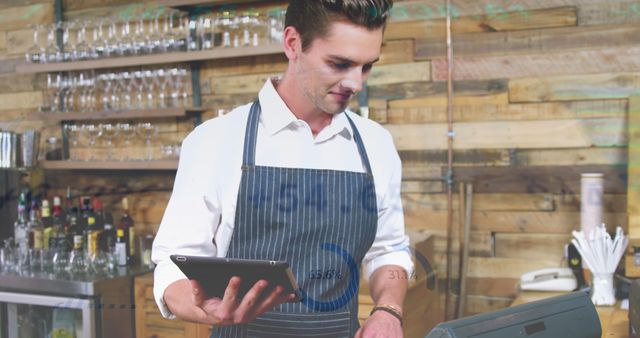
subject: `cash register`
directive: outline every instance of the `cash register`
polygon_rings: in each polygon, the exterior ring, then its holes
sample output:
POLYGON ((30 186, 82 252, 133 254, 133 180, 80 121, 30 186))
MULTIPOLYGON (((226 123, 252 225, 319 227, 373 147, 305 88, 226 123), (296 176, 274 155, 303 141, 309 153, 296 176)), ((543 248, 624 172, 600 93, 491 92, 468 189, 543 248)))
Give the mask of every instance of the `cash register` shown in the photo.
POLYGON ((586 292, 579 291, 564 295, 553 297, 500 310, 463 318, 442 323, 436 326, 425 338, 513 338, 517 337, 536 338, 600 338, 602 333, 601 324, 594 305, 586 292))

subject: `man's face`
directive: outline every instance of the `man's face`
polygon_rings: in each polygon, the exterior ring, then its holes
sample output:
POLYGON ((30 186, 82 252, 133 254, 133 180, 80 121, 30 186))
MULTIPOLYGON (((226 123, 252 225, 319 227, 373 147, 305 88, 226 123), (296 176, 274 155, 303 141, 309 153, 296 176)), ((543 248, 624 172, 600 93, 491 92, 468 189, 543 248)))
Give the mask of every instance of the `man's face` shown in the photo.
POLYGON ((313 105, 316 109, 331 114, 336 114, 345 110, 354 94, 361 90, 363 83, 370 73, 372 66, 379 58, 383 35, 383 28, 370 30, 345 21, 338 21, 331 24, 328 34, 325 38, 316 38, 305 52, 301 53, 295 64, 295 74, 304 95, 313 105))

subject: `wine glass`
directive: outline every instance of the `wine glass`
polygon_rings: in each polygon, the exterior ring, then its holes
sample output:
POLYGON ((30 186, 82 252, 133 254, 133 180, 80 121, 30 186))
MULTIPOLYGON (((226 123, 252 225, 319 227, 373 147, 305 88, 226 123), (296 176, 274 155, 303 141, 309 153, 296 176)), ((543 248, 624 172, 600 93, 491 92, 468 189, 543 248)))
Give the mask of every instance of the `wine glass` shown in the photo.
POLYGON ((26 62, 31 63, 41 63, 46 62, 46 56, 44 49, 40 45, 39 36, 39 32, 43 26, 38 24, 28 26, 33 30, 33 45, 29 48, 25 54, 26 62), (44 57, 45 59, 41 59, 44 57))
POLYGON ((129 150, 132 143, 132 139, 135 135, 136 131, 134 126, 128 123, 120 123, 116 125, 117 132, 122 138, 122 143, 123 149, 120 160, 126 161, 131 159, 129 154, 130 154, 129 150))
POLYGON ((162 43, 167 51, 174 51, 179 50, 178 46, 178 42, 179 38, 175 33, 175 28, 173 27, 174 21, 173 23, 174 11, 170 11, 164 16, 163 38, 162 43))
POLYGON ((135 33, 133 37, 133 50, 134 54, 142 54, 147 52, 146 46, 147 46, 145 31, 144 26, 144 18, 141 14, 136 22, 135 33))
POLYGON ((62 35, 62 50, 60 51, 61 55, 58 57, 63 61, 70 61, 72 53, 73 48, 73 44, 72 44, 70 32, 74 26, 74 22, 60 22, 60 25, 63 32, 62 35))
POLYGON ((65 124, 63 129, 66 134, 70 147, 69 155, 69 159, 75 161, 80 160, 78 153, 78 149, 80 145, 80 137, 82 130, 81 126, 70 124, 65 124))
POLYGON ((134 106, 135 109, 143 109, 145 106, 144 82, 144 75, 142 70, 136 70, 133 74, 131 81, 132 87, 135 88, 135 95, 133 96, 134 106))
MULTIPOLYGON (((88 144, 91 148, 95 148, 98 139, 101 135, 101 129, 97 126, 94 124, 84 124, 81 128, 84 135, 88 138, 89 142, 88 144)), ((90 154, 89 160, 95 160, 96 158, 94 149, 91 150, 93 151, 90 151, 91 156, 90 154)))
POLYGON ((79 27, 76 32, 77 40, 72 49, 71 54, 71 60, 76 61, 81 60, 85 60, 90 58, 91 52, 90 48, 86 40, 86 29, 87 21, 78 21, 72 25, 79 27))
POLYGON ((69 256, 69 260, 67 268, 67 272, 74 278, 83 278, 87 271, 88 260, 83 250, 73 250, 69 256))
POLYGON ((155 83, 153 79, 154 75, 152 71, 148 69, 143 71, 142 83, 145 90, 144 92, 146 97, 146 101, 145 108, 149 109, 154 108, 155 104, 155 98, 154 100, 155 92, 155 83))
POLYGON ((173 107, 172 91, 171 87, 171 71, 170 67, 165 69, 159 69, 157 75, 159 85, 159 89, 160 105, 164 108, 169 107, 173 107))
POLYGON ((113 141, 116 136, 118 132, 118 128, 114 125, 110 123, 105 123, 99 125, 101 136, 104 142, 104 144, 107 149, 107 160, 113 160, 113 141))
POLYGON ((53 269, 54 275, 61 277, 68 277, 67 271, 67 267, 69 266, 69 255, 64 249, 59 248, 55 252, 53 256, 53 269))
POLYGON ((56 41, 56 33, 60 25, 54 23, 46 26, 47 30, 47 40, 45 50, 44 52, 45 56, 44 62, 57 62, 62 61, 61 54, 59 47, 56 41))
POLYGON ((132 73, 128 72, 129 71, 124 71, 119 74, 118 79, 118 86, 120 90, 121 94, 120 99, 120 105, 121 109, 131 109, 133 105, 132 94, 133 90, 131 84, 132 73))
POLYGON ((189 105, 189 100, 188 102, 189 97, 188 90, 188 70, 185 68, 182 67, 178 68, 178 80, 180 92, 179 96, 181 101, 180 106, 184 107, 188 107, 189 105))
POLYGON ((134 49, 135 42, 130 31, 130 23, 128 19, 124 19, 121 24, 121 35, 120 39, 119 44, 118 54, 122 56, 127 56, 134 55, 134 49))
POLYGON ((147 53, 157 53, 165 51, 163 43, 163 38, 160 32, 159 27, 158 18, 159 20, 159 14, 155 16, 153 21, 150 26, 150 33, 147 39, 147 53))
POLYGON ((111 18, 109 24, 107 39, 105 43, 106 46, 105 51, 105 57, 111 57, 115 56, 119 54, 119 45, 120 45, 117 34, 117 23, 116 18, 111 18))
POLYGON ((157 132, 157 128, 152 123, 146 122, 137 124, 136 129, 137 133, 143 138, 146 151, 146 154, 143 159, 146 160, 154 160, 152 144, 153 139, 157 132))

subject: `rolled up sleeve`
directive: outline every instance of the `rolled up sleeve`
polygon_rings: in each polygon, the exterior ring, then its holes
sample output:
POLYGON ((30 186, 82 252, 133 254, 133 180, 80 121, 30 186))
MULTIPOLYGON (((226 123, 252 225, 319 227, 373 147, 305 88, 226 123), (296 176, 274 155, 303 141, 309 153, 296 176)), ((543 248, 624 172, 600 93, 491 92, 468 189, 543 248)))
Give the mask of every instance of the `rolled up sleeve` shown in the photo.
POLYGON ((186 278, 177 266, 171 261, 169 256, 173 254, 204 256, 215 256, 216 248, 212 241, 220 216, 219 208, 215 204, 204 197, 206 187, 210 184, 207 172, 207 163, 202 161, 202 154, 198 147, 197 136, 190 134, 183 142, 179 164, 172 194, 167 206, 153 244, 152 253, 152 261, 157 264, 154 273, 154 298, 164 318, 175 318, 167 307, 163 297, 165 291, 168 286, 178 280, 186 278))
MULTIPOLYGON (((405 234, 404 225, 404 218, 400 191, 402 176, 402 164, 395 148, 392 148, 389 154, 391 168, 391 172, 386 184, 379 191, 382 195, 378 200, 378 226, 376 236, 372 246, 365 256, 363 261, 364 271, 364 277, 368 280, 375 270, 386 265, 398 265, 405 269, 409 277, 412 273, 414 268, 410 247, 410 238, 405 234)), ((375 188, 378 190, 378 184, 375 188)))

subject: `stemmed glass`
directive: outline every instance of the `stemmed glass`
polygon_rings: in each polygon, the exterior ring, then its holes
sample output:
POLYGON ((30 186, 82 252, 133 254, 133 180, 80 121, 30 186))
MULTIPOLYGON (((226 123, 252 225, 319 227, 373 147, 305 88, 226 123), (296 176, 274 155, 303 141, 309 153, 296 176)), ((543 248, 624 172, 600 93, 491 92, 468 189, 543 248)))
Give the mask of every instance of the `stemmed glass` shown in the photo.
POLYGON ((58 101, 57 97, 58 89, 60 85, 60 75, 58 74, 57 78, 57 82, 53 81, 54 75, 51 73, 47 73, 47 89, 45 92, 43 103, 39 108, 40 112, 58 112, 58 101))
POLYGON ((63 46, 58 59, 63 61, 67 61, 71 60, 71 58, 73 47, 71 40, 70 32, 74 25, 74 22, 59 22, 60 26, 63 31, 62 38, 62 42, 63 46))
POLYGON ((96 111, 96 90, 95 83, 96 79, 95 78, 94 72, 92 69, 91 74, 85 74, 86 80, 83 81, 83 86, 84 90, 82 91, 80 99, 83 111, 96 111))
POLYGON ((169 72, 164 69, 159 69, 154 72, 155 73, 154 80, 155 84, 158 89, 158 102, 157 106, 161 108, 166 108, 168 104, 168 96, 171 94, 167 92, 168 83, 170 78, 167 74, 169 72))
POLYGON ((72 25, 79 27, 77 31, 77 40, 73 47, 71 54, 71 60, 76 61, 89 59, 91 55, 91 50, 86 40, 86 29, 87 21, 78 21, 72 25))
POLYGON ((122 161, 130 160, 129 151, 132 141, 130 140, 135 136, 136 130, 132 124, 126 123, 120 123, 116 125, 118 135, 122 135, 122 144, 123 148, 121 159, 122 161))
POLYGON ((155 100, 154 98, 155 94, 155 84, 153 78, 154 76, 151 70, 148 69, 143 71, 143 75, 142 80, 143 86, 145 89, 146 101, 145 108, 154 108, 155 100))
POLYGON ((66 85, 67 83, 67 91, 64 97, 65 98, 64 103, 64 112, 70 112, 75 111, 77 107, 76 97, 78 89, 78 85, 79 81, 78 77, 70 73, 67 78, 66 85))
POLYGON ((123 71, 125 72, 120 73, 118 77, 118 86, 120 90, 121 94, 120 99, 120 105, 121 109, 130 109, 133 107, 132 92, 131 83, 132 73, 127 71, 123 71))
POLYGON ((179 67, 177 75, 178 76, 179 92, 179 96, 181 100, 182 101, 178 104, 183 107, 187 107, 189 106, 188 97, 188 90, 187 86, 188 80, 188 72, 186 68, 179 67))
POLYGON ((128 56, 134 54, 134 50, 135 41, 131 34, 130 29, 130 23, 128 19, 124 19, 121 25, 121 35, 119 45, 118 54, 122 56, 128 56))
POLYGON ((119 48, 120 44, 117 35, 117 23, 116 18, 111 18, 109 23, 108 36, 105 45, 106 45, 105 52, 105 57, 111 57, 115 56, 119 54, 119 48))
POLYGON ((143 159, 146 160, 154 160, 153 152, 152 143, 153 138, 157 132, 156 126, 148 122, 144 122, 138 124, 136 128, 137 133, 144 139, 145 148, 146 150, 146 154, 143 159))
POLYGON ((157 53, 166 51, 166 50, 160 30, 159 25, 159 19, 160 13, 154 17, 153 23, 150 26, 150 33, 148 37, 147 44, 147 49, 149 53, 157 53))
POLYGON ((147 52, 146 47, 147 43, 146 42, 146 38, 144 26, 144 18, 141 14, 136 22, 135 33, 133 37, 133 54, 142 54, 147 52))
MULTIPOLYGON (((87 137, 89 139, 89 143, 88 145, 93 148, 94 148, 96 144, 97 143, 97 139, 101 136, 101 129, 97 126, 93 124, 86 124, 81 127, 83 132, 87 137)), ((92 151, 90 151, 91 157, 90 155, 89 160, 94 160, 96 159, 95 154, 95 149, 92 149, 92 151)))
POLYGON ((137 109, 142 109, 145 107, 144 80, 144 74, 142 70, 136 70, 131 78, 131 82, 133 87, 135 87, 134 106, 137 109))
POLYGON ((64 127, 64 131, 66 134, 69 141, 70 145, 69 159, 75 161, 80 159, 77 151, 79 147, 80 143, 80 137, 82 129, 79 125, 66 124, 64 127))
POLYGON ((45 49, 44 53, 46 57, 43 62, 57 62, 62 61, 62 55, 58 45, 56 41, 56 33, 59 25, 54 23, 47 26, 47 40, 45 49))
POLYGON ((164 18, 163 40, 162 42, 165 47, 164 48, 168 51, 175 51, 179 50, 179 36, 175 33, 174 22, 174 17, 175 11, 172 10, 167 13, 164 18))
POLYGON ((107 160, 113 160, 113 141, 117 134, 118 130, 114 124, 108 123, 99 125, 101 135, 105 145, 107 149, 107 160))
POLYGON ((46 54, 43 48, 40 46, 39 33, 43 26, 38 24, 29 26, 33 29, 33 45, 29 48, 25 54, 26 62, 31 63, 41 63, 46 62, 46 54))

